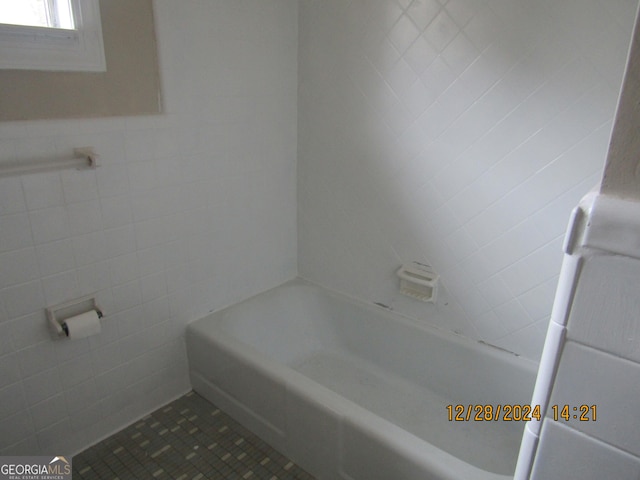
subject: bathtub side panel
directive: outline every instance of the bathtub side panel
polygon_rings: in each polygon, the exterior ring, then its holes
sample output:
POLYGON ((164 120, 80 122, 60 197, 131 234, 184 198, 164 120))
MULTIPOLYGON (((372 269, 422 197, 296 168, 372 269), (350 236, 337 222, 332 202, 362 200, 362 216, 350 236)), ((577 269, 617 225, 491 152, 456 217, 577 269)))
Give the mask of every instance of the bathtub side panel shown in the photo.
POLYGON ((256 433, 263 432, 259 435, 276 446, 282 446, 286 424, 284 408, 286 394, 285 383, 280 376, 262 367, 258 360, 239 355, 237 351, 230 351, 211 339, 187 332, 187 348, 189 360, 191 382, 195 390, 229 413, 256 433))
POLYGON ((342 428, 341 470, 344 478, 363 480, 387 480, 391 479, 414 480, 511 480, 511 477, 496 474, 484 471, 465 463, 425 442, 420 441, 409 434, 392 426, 386 426, 375 419, 367 419, 359 415, 354 418, 344 418, 342 428))
POLYGON ((327 392, 305 379, 298 381, 294 378, 287 386, 286 414, 287 453, 289 457, 320 480, 333 480, 341 478, 339 465, 341 438, 341 409, 337 407, 336 401, 340 402, 331 392, 327 392), (301 382, 307 385, 300 385, 301 382))

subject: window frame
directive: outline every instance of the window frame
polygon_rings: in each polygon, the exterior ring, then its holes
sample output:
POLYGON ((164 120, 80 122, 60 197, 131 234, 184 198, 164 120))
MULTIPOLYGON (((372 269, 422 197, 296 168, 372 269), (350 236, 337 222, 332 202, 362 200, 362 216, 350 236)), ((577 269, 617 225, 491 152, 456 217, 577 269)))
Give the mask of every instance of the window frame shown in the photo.
POLYGON ((75 29, 69 29, 0 24, 0 69, 102 72, 106 71, 106 64, 100 15, 99 0, 71 0, 75 29))

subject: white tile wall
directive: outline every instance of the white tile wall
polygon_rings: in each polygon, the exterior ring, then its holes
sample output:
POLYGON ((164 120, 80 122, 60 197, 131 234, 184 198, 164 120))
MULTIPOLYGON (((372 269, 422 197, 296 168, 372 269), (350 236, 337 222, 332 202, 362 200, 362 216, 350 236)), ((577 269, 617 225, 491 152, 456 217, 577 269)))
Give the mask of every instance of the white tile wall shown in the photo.
POLYGON ((545 422, 542 433, 541 444, 531 478, 535 480, 545 480, 551 478, 560 478, 564 480, 595 479, 607 478, 611 479, 636 478, 640 477, 640 459, 603 442, 598 441, 564 426, 560 422, 545 422))
MULTIPOLYGON (((573 231, 586 231, 571 242, 571 254, 565 255, 562 278, 554 309, 533 401, 547 406, 538 446, 523 443, 515 479, 575 478, 588 479, 613 478, 637 478, 640 473, 640 442, 635 400, 640 393, 640 367, 637 343, 638 306, 637 293, 640 282, 640 254, 636 240, 638 236, 638 204, 611 196, 589 194, 580 204, 573 231), (589 408, 588 422, 579 418, 583 404, 589 408), (554 418, 563 408, 568 409, 568 418, 554 418)), ((536 434, 536 424, 532 424, 529 434, 536 434)))
POLYGON ((539 359, 561 261, 561 240, 571 209, 599 180, 606 155, 610 131, 632 27, 637 0, 572 0, 531 2, 524 0, 399 0, 331 2, 304 0, 300 1, 299 70, 299 127, 298 202, 299 269, 302 276, 373 302, 381 302, 428 322, 433 309, 398 296, 394 271, 403 261, 430 261, 440 273, 445 291, 436 309, 450 314, 446 327, 535 359, 539 359))
MULTIPOLYGON (((640 394, 640 364, 621 358, 615 354, 608 354, 568 340, 563 349, 560 364, 551 395, 550 405, 569 405, 571 418, 565 424, 588 435, 640 458, 640 433, 633 413, 637 408, 637 399, 640 394), (580 421, 579 417, 574 419, 576 412, 571 410, 582 405, 596 405, 597 421, 580 421)), ((547 423, 552 412, 547 409, 547 423)))
POLYGON ((0 179, 0 453, 34 454, 55 451, 74 453, 185 391, 189 386, 182 336, 184 323, 291 278, 296 275, 296 185, 297 3, 293 0, 219 0, 210 2, 159 0, 154 2, 165 108, 163 115, 147 117, 0 123, 0 161, 40 155, 68 155, 75 146, 94 145, 103 163, 97 171, 64 171, 0 179), (107 313, 100 336, 74 341, 53 342, 47 330, 44 307, 96 291, 107 313))
POLYGON ((640 326, 637 315, 640 305, 637 293, 640 287, 640 261, 628 257, 615 255, 594 255, 585 264, 582 271, 568 325, 571 339, 576 341, 636 362, 640 362, 640 347, 637 342, 640 326), (621 307, 619 312, 612 313, 615 307, 621 307), (601 301, 604 297, 607 301, 601 301))

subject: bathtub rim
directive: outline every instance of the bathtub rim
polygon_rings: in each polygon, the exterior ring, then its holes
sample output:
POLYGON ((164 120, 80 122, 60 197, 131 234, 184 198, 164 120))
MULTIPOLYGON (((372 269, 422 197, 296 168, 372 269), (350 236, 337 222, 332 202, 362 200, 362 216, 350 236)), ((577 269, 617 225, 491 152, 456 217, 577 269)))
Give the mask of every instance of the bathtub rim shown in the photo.
POLYGON ((233 307, 254 300, 259 296, 267 294, 281 288, 291 286, 308 286, 317 288, 331 296, 354 304, 366 310, 394 321, 398 321, 406 326, 417 329, 478 353, 510 364, 527 371, 532 377, 532 381, 535 382, 539 366, 538 362, 479 339, 474 339, 437 325, 425 322, 390 308, 386 308, 378 304, 368 302, 353 296, 333 289, 296 275, 296 277, 252 295, 245 299, 213 311, 202 317, 193 320, 188 323, 187 328, 192 328, 194 324, 222 315, 233 307))
MULTIPOLYGON (((511 480, 512 476, 486 471, 463 460, 361 406, 347 398, 298 372, 288 365, 278 361, 268 354, 241 340, 218 325, 215 336, 210 335, 212 327, 206 325, 223 322, 222 315, 233 307, 280 288, 291 286, 308 286, 388 319, 456 344, 477 354, 490 357, 528 371, 534 381, 538 363, 490 345, 423 322, 378 305, 369 303, 302 278, 297 277, 259 293, 233 305, 222 308, 188 324, 187 336, 194 335, 202 337, 224 352, 265 375, 268 379, 284 386, 286 392, 292 392, 336 413, 341 421, 382 442, 396 452, 406 456, 416 464, 428 466, 429 470, 448 477, 463 474, 478 480, 511 480), (315 400, 319 397, 329 401, 323 405, 315 400)), ((207 378, 207 374, 190 364, 190 373, 199 376, 199 382, 204 382, 224 395, 255 420, 264 424, 265 420, 255 413, 239 399, 221 389, 207 378)), ((285 436, 284 432, 268 422, 265 427, 274 429, 275 433, 285 436)))

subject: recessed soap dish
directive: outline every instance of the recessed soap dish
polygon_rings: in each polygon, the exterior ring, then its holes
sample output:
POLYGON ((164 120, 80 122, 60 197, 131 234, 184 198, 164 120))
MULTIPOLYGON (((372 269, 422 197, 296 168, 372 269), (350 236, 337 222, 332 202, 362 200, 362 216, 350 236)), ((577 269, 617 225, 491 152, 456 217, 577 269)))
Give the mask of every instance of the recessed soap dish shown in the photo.
POLYGON ((430 265, 416 262, 412 262, 407 264, 402 265, 396 274, 400 279, 400 292, 405 295, 424 302, 435 303, 437 292, 437 284, 439 276, 430 265))

